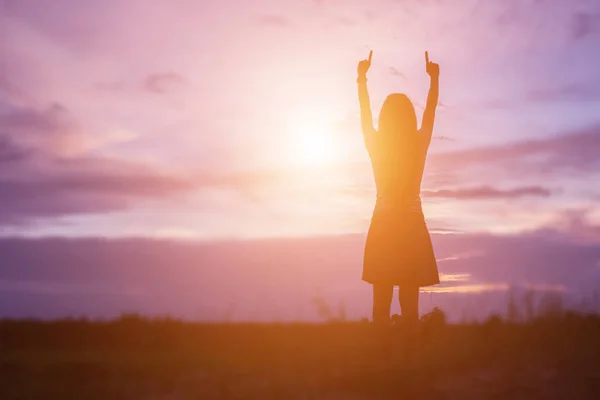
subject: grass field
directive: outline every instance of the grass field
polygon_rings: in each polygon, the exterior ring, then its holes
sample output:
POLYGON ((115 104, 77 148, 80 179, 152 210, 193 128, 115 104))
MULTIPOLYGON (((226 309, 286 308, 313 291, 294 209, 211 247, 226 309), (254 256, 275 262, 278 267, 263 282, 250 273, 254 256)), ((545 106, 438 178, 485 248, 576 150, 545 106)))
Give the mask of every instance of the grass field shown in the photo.
POLYGON ((423 327, 422 356, 419 362, 409 365, 402 362, 401 328, 393 329, 391 333, 394 349, 387 358, 382 356, 381 337, 369 324, 345 322, 325 324, 198 324, 169 320, 152 320, 129 316, 108 323, 73 320, 47 322, 31 321, 0 321, 0 399, 357 399, 585 399, 600 398, 600 317, 571 315, 558 318, 539 320, 526 324, 507 324, 498 319, 475 325, 446 325, 442 323, 425 323, 423 327))

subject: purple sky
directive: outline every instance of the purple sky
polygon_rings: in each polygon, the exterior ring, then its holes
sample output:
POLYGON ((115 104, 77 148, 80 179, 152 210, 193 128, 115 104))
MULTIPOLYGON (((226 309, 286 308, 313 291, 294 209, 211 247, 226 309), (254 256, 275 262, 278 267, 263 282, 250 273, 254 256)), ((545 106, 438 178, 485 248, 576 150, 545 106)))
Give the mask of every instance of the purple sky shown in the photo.
MULTIPOLYGON (((484 274, 448 269, 448 260, 439 262, 448 290, 481 292, 484 286, 501 292, 514 282, 543 291, 594 292, 588 283, 600 277, 597 253, 580 257, 530 257, 534 274, 522 276, 511 266, 497 261, 501 255, 519 258, 510 240, 531 240, 543 252, 549 238, 568 254, 582 246, 600 248, 600 190, 597 184, 600 166, 600 6, 596 1, 524 0, 449 0, 297 1, 0 0, 0 236, 37 248, 27 237, 60 237, 75 248, 83 237, 111 237, 114 244, 128 237, 188 240, 229 253, 239 244, 290 237, 300 249, 304 240, 322 240, 330 244, 347 237, 363 238, 374 202, 374 183, 361 136, 355 83, 357 62, 374 50, 369 82, 375 116, 388 93, 407 92, 420 112, 427 93, 428 78, 424 70, 424 50, 441 66, 440 103, 422 191, 425 215, 437 246, 448 246, 438 258, 470 259, 484 274), (573 274, 587 277, 582 281, 557 274, 571 263, 573 274), (493 249, 468 244, 495 237, 493 249)), ((62 274, 10 276, 6 262, 17 256, 12 248, 0 245, 0 294, 65 283, 62 274)), ((348 271, 340 280, 349 284, 346 295, 362 288, 361 302, 368 304, 368 286, 359 281, 362 243, 358 238, 352 242, 348 271)), ((190 265, 202 263, 204 274, 224 267, 225 262, 217 257, 210 263, 200 253, 183 259, 190 265)), ((38 271, 40 260, 20 259, 23 267, 38 271)), ((332 258, 346 259, 347 249, 334 246, 332 258)), ((256 246, 267 256, 280 257, 274 247, 256 246)), ((252 262, 240 257, 235 266, 253 271, 252 262)), ((302 262, 326 263, 309 257, 302 262)), ((332 301, 346 296, 330 293, 332 301)), ((281 259, 282 271, 290 260, 281 259)), ((126 265, 136 260, 123 256, 126 265)))

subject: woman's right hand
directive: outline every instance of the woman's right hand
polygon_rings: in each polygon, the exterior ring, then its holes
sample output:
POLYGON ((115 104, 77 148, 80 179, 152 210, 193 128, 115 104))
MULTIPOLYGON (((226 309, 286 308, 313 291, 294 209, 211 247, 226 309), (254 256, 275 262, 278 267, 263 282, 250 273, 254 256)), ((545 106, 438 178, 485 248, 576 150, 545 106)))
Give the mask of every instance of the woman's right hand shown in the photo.
POLYGON ((434 79, 438 79, 440 71, 439 66, 437 63, 431 62, 430 63, 428 53, 429 52, 425 51, 426 67, 426 71, 429 76, 434 79))
POLYGON ((366 78, 366 75, 371 65, 372 53, 372 49, 369 54, 369 58, 365 60, 360 61, 358 64, 357 70, 359 78, 366 78))

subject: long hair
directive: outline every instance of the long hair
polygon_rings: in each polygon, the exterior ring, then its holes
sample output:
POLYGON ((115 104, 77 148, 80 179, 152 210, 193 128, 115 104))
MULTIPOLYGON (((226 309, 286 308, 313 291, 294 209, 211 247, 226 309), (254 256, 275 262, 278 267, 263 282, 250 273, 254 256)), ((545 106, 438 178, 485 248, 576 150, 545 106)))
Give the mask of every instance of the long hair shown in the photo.
POLYGON ((386 98, 379 115, 378 131, 390 141, 395 141, 400 145, 404 144, 410 146, 410 144, 416 140, 417 132, 417 122, 415 110, 413 105, 409 98, 403 94, 395 93, 390 95, 386 98))
POLYGON ((383 156, 382 162, 386 165, 386 169, 391 176, 389 184, 395 186, 390 190, 404 190, 414 174, 418 151, 418 141, 417 122, 415 110, 413 104, 405 94, 395 93, 390 95, 386 98, 379 115, 378 132, 385 146, 382 156, 383 156))

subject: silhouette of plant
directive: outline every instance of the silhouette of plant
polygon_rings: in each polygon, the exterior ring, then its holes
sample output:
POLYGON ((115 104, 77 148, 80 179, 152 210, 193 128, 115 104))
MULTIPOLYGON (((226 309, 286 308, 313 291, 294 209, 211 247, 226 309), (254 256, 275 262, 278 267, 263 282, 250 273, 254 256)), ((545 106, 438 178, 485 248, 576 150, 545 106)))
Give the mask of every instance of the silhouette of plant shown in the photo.
POLYGON ((514 324, 519 322, 521 318, 520 312, 516 302, 516 298, 513 287, 509 292, 508 298, 507 315, 507 322, 514 324))
POLYGON ((334 315, 330 306, 324 299, 320 294, 319 294, 312 298, 312 302, 317 309, 318 316, 326 321, 331 321, 334 319, 334 315))
POLYGON ((442 329, 447 325, 447 319, 445 313, 439 307, 435 307, 428 313, 424 314, 421 318, 425 331, 434 331, 442 329))
POLYGON ((535 319, 535 293, 533 290, 529 289, 530 290, 527 290, 523 297, 524 310, 525 316, 526 321, 531 321, 535 319))
POLYGON ((565 312, 564 307, 563 298, 561 294, 555 293, 547 293, 541 298, 538 310, 538 315, 543 318, 550 319, 558 319, 563 317, 565 312))

